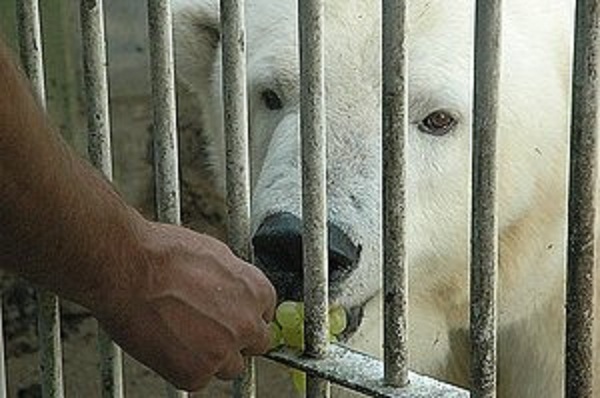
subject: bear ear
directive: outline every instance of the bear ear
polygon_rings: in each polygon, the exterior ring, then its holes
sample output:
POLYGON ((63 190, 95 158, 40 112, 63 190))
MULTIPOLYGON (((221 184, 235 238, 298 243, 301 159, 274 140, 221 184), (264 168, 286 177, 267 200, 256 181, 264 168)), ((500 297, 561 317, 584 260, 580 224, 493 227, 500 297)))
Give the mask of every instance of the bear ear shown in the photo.
POLYGON ((207 93, 209 86, 220 44, 220 27, 218 5, 218 1, 212 0, 173 0, 175 56, 178 79, 194 92, 202 95, 207 93))

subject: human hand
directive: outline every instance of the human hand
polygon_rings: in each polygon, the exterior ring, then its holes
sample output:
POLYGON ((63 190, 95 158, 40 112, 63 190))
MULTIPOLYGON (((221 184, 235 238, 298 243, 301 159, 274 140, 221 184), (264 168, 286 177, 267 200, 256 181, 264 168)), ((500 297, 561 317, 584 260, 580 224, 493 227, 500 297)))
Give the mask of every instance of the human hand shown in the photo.
POLYGON ((273 319, 276 302, 275 290, 260 270, 234 256, 226 245, 213 238, 176 226, 154 223, 150 223, 143 245, 145 253, 131 269, 136 275, 131 276, 131 289, 122 296, 121 302, 116 305, 107 297, 95 310, 101 324, 123 349, 181 389, 193 391, 204 387, 214 375, 222 379, 232 379, 244 370, 244 356, 257 355, 267 352, 269 345, 269 322, 273 319))
POLYGON ((0 37, 0 179, 0 267, 17 273, 33 283, 90 309, 108 332, 127 352, 181 388, 195 390, 205 385, 213 375, 228 380, 243 371, 243 355, 262 354, 269 346, 268 321, 272 320, 276 298, 273 287, 258 269, 235 257, 222 242, 181 227, 148 222, 133 208, 127 204, 101 175, 69 148, 49 121, 9 51, 0 37))

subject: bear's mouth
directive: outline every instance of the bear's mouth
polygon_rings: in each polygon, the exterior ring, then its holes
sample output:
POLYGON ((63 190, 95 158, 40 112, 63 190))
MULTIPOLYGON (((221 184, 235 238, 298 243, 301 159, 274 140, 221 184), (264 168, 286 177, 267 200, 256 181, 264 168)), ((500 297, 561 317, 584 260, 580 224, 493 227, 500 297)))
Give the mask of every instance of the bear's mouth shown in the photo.
POLYGON ((338 336, 339 342, 346 342, 349 338, 353 336, 360 326, 362 322, 364 314, 364 310, 365 304, 362 304, 346 309, 347 319, 347 324, 346 329, 338 336))
MULTIPOLYGON (((342 343, 346 342, 354 335, 361 325, 364 315, 365 303, 361 304, 348 308, 344 307, 345 312, 347 321, 346 328, 340 334, 336 336, 338 341, 342 343)), ((283 300, 278 303, 278 305, 285 301, 287 301, 283 300)))

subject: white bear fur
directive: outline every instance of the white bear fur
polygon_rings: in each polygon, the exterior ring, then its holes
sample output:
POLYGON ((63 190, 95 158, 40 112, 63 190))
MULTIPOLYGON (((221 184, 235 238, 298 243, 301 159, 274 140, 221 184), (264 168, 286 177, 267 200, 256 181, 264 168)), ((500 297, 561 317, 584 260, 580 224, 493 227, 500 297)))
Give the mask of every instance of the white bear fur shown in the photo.
MULTIPOLYGON (((505 0, 503 18, 499 135, 499 304, 499 389, 501 397, 560 397, 563 390, 563 325, 566 175, 570 100, 570 72, 574 5, 572 0, 505 0)), ((409 56, 409 125, 407 148, 407 262, 409 269, 409 321, 410 363, 413 370, 464 386, 468 385, 468 294, 470 145, 472 85, 473 1, 417 0, 409 2, 408 52, 409 56), (459 121, 452 133, 439 137, 424 134, 416 126, 427 115, 438 108, 451 111, 459 121)), ((329 0, 325 2, 328 154, 328 217, 363 248, 360 266, 343 285, 330 287, 338 303, 350 306, 367 301, 366 319, 348 344, 381 356, 380 275, 380 113, 380 0, 329 0)), ((299 87, 295 0, 246 0, 249 114, 252 158, 253 229, 268 215, 282 210, 301 216, 298 121, 299 87), (266 110, 260 94, 265 88, 276 90, 285 105, 281 111, 266 110)), ((176 51, 179 78, 196 93, 200 103, 205 133, 209 135, 217 184, 223 189, 224 165, 218 4, 217 0, 174 0, 176 51)))

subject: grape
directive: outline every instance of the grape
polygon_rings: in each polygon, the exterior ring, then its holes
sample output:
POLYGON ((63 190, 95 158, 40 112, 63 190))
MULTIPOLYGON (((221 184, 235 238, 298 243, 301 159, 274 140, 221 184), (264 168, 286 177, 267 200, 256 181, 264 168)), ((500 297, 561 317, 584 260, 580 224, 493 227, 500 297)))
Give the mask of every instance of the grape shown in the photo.
POLYGON ((296 327, 288 328, 290 327, 282 327, 282 335, 286 345, 292 348, 303 349, 304 345, 304 330, 303 323, 299 323, 296 327))
POLYGON ((347 325, 347 315, 343 307, 338 305, 330 308, 329 313, 329 332, 334 335, 338 335, 346 329, 347 325))
MULTIPOLYGON (((303 350, 304 346, 304 303, 300 302, 285 301, 279 305, 276 311, 276 322, 281 328, 280 333, 284 341, 277 340, 277 331, 271 332, 276 334, 274 344, 284 344, 291 348, 303 350)), ((339 305, 329 308, 329 331, 328 336, 330 342, 337 342, 337 336, 345 330, 347 326, 347 315, 344 308, 339 305)))
POLYGON ((302 324, 304 316, 303 306, 298 305, 301 303, 289 301, 285 301, 278 306, 276 310, 276 319, 279 324, 282 328, 296 328, 300 324, 302 324))
POLYGON ((279 325, 275 322, 271 322, 269 326, 270 330, 270 345, 269 349, 271 350, 276 348, 283 344, 283 338, 281 329, 279 325))
POLYGON ((303 372, 299 370, 295 369, 291 369, 290 372, 294 386, 297 392, 303 395, 305 394, 306 390, 306 374, 303 372))

